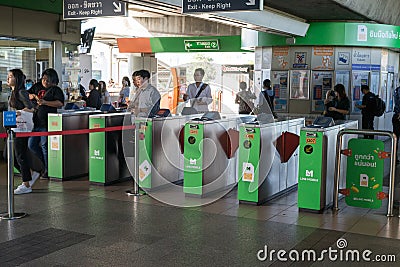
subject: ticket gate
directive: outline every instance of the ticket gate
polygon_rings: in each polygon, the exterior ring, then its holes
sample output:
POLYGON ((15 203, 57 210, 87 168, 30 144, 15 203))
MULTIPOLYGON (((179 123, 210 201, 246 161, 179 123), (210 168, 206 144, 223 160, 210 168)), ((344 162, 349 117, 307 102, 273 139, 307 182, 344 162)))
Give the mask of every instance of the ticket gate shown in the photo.
POLYGON ((180 152, 179 139, 179 134, 182 126, 194 116, 161 116, 152 118, 136 118, 135 123, 139 133, 138 147, 139 186, 146 191, 157 190, 167 187, 173 184, 181 184, 183 179, 183 156, 180 152))
MULTIPOLYGON (((358 121, 339 121, 336 125, 324 123, 318 123, 301 129, 300 138, 299 170, 298 175, 298 208, 303 211, 322 212, 328 206, 332 205, 333 201, 334 175, 335 171, 337 135, 341 129, 358 129, 358 121)), ((341 179, 340 187, 345 189, 345 179, 341 179)), ((348 135, 344 140, 345 143, 354 136, 348 135)), ((316 122, 329 122, 326 120, 317 118, 316 122)), ((342 159, 341 166, 346 166, 345 159, 342 159)), ((344 172, 346 168, 344 168, 340 171, 344 172)))
POLYGON ((231 190, 236 185, 236 159, 235 154, 238 144, 238 131, 236 130, 240 120, 237 116, 228 118, 216 119, 220 115, 211 112, 205 114, 200 118, 192 120, 186 123, 182 140, 183 142, 184 166, 184 194, 191 196, 198 196, 202 197, 214 192, 231 190))
POLYGON ((240 124, 240 131, 238 167, 239 182, 238 180, 238 198, 240 203, 246 203, 260 205, 269 200, 288 192, 296 187, 297 183, 298 155, 298 146, 300 130, 304 125, 306 119, 302 118, 291 119, 290 118, 279 121, 269 122, 262 123, 255 122, 240 124))
MULTIPOLYGON (((120 130, 100 132, 93 132, 89 134, 89 181, 96 184, 106 185, 120 181, 131 179, 132 176, 128 168, 125 158, 132 158, 134 153, 134 132, 133 128, 128 130, 124 130, 124 134, 120 130), (128 138, 123 138, 125 135, 128 138)), ((98 129, 119 126, 132 126, 131 113, 110 113, 106 114, 98 114, 89 116, 89 129, 98 129)))
MULTIPOLYGON (((89 143, 89 134, 78 134, 76 135, 53 135, 48 137, 48 176, 52 179, 61 181, 84 176, 87 176, 89 171, 88 149, 89 143)), ((90 110, 84 111, 70 111, 60 110, 60 113, 52 113, 48 114, 48 132, 74 130, 88 129, 89 125, 89 115, 99 113, 99 112, 90 110)))

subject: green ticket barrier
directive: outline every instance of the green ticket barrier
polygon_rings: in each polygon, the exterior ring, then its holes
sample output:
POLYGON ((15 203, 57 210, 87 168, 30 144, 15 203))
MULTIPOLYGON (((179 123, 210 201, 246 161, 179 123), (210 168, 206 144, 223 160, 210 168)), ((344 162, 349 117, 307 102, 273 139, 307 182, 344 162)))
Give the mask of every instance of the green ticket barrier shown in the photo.
POLYGON ((203 124, 191 123, 186 123, 184 130, 184 137, 185 135, 184 143, 184 192, 188 194, 198 195, 202 195, 203 191, 203 166, 202 162, 203 158, 203 148, 204 126, 203 124))
MULTIPOLYGON (((89 181, 96 184, 105 185, 126 180, 131 179, 131 175, 126 162, 126 157, 132 158, 129 151, 133 150, 134 145, 132 140, 122 140, 122 130, 117 130, 115 131, 93 132, 89 134, 89 181), (127 146, 124 150, 123 146, 127 146)), ((89 129, 97 129, 127 125, 125 126, 131 125, 131 113, 108 113, 110 114, 94 115, 89 116, 89 129)), ((132 137, 134 132, 130 130, 124 130, 132 133, 126 135, 132 137)))
POLYGON ((152 120, 146 119, 136 119, 136 125, 139 132, 139 139, 137 143, 139 147, 138 149, 139 155, 139 185, 141 188, 150 189, 152 188, 152 145, 153 131, 152 127, 153 125, 152 120))
MULTIPOLYGON (((61 180, 63 177, 63 150, 64 148, 62 144, 63 140, 63 135, 53 135, 48 137, 48 176, 52 178, 59 179, 61 180)), ((48 132, 57 131, 62 131, 62 118, 61 114, 49 114, 48 119, 48 132)))
MULTIPOLYGON (((89 133, 89 179, 91 182, 102 183, 104 184, 106 180, 106 133, 104 132, 89 133)), ((89 129, 94 129, 105 128, 105 117, 91 117, 89 120, 89 129)))
POLYGON ((260 128, 248 128, 244 126, 240 127, 239 145, 238 172, 239 176, 238 187, 238 200, 243 201, 258 203, 259 201, 259 175, 260 149, 261 140, 260 139, 260 128))
POLYGON ((302 209, 321 212, 325 206, 325 193, 326 187, 325 188, 326 167, 326 152, 324 149, 324 132, 301 130, 300 135, 299 165, 298 180, 298 205, 299 209, 302 209))
MULTIPOLYGON (((66 180, 80 177, 87 176, 89 171, 88 148, 88 133, 84 134, 62 135, 56 135, 48 136, 48 174, 51 179, 60 180, 66 180)), ((63 112, 48 115, 48 132, 58 131, 79 130, 88 129, 89 123, 89 115, 96 113, 98 111, 79 111, 75 112, 63 112)))
POLYGON ((387 156, 387 154, 384 150, 384 144, 381 140, 363 139, 350 139, 348 146, 348 152, 346 176, 346 189, 342 189, 341 191, 345 196, 346 205, 358 207, 377 209, 381 207, 383 198, 386 196, 382 191, 382 187, 384 171, 384 160, 387 156))

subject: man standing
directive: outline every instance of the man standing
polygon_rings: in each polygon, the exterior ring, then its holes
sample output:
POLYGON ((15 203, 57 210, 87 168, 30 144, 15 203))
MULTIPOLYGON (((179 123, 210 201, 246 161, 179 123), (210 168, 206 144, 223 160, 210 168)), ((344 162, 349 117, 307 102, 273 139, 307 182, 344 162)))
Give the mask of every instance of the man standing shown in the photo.
POLYGON ((183 96, 185 101, 190 100, 191 106, 196 109, 199 113, 203 113, 209 111, 208 106, 213 100, 211 94, 211 90, 209 85, 202 82, 205 74, 205 70, 201 68, 197 68, 194 73, 194 77, 195 83, 190 84, 187 89, 187 95, 183 96))
POLYGON ((158 90, 153 86, 149 83, 150 75, 149 71, 145 70, 140 70, 134 73, 133 78, 135 78, 135 82, 134 84, 138 87, 132 99, 131 107, 131 111, 138 117, 152 117, 158 112, 160 108, 160 104, 161 96, 158 90))
POLYGON ((271 82, 268 78, 263 81, 263 90, 260 92, 259 97, 259 102, 258 107, 259 113, 261 113, 272 114, 274 118, 277 118, 277 115, 274 110, 274 99, 275 97, 273 89, 271 87, 271 82))
MULTIPOLYGON (((361 87, 361 91, 364 96, 363 96, 361 105, 356 105, 357 108, 361 109, 362 117, 362 129, 373 130, 374 130, 374 112, 373 114, 374 104, 373 106, 375 96, 370 90, 368 85, 362 85, 361 87)), ((364 138, 368 139, 372 139, 375 137, 372 135, 365 135, 364 138)))

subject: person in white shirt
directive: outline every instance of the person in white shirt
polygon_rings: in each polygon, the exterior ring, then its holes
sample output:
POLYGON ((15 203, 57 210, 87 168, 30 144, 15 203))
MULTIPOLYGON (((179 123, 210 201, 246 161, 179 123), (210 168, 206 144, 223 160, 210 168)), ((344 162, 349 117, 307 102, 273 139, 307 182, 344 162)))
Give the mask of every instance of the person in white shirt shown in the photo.
POLYGON ((195 83, 190 84, 187 89, 187 94, 184 95, 184 99, 185 101, 189 100, 191 107, 195 108, 199 113, 203 113, 209 111, 208 106, 213 100, 211 94, 211 89, 209 85, 202 82, 205 74, 205 70, 201 68, 197 68, 194 73, 194 77, 195 83))
POLYGON ((161 96, 158 90, 153 86, 149 83, 150 75, 149 71, 145 70, 140 70, 135 73, 135 83, 138 87, 132 100, 130 104, 130 108, 133 113, 138 117, 152 117, 158 112, 160 108, 160 104, 161 96))

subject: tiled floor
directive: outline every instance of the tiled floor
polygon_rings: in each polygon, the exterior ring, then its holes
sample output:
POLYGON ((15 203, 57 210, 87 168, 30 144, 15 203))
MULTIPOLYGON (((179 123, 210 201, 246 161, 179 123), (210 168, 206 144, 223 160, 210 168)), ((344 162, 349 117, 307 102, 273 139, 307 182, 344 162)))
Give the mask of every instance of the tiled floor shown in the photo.
MULTIPOLYGON (((197 207, 193 204, 210 202, 211 199, 193 199, 183 200, 189 207, 185 208, 173 207, 154 199, 150 196, 130 197, 125 194, 125 190, 131 189, 131 182, 121 183, 105 187, 96 185, 90 185, 86 177, 76 180, 61 182, 40 180, 34 185, 32 194, 15 196, 15 212, 28 212, 28 217, 13 221, 0 221, 0 249, 14 240, 25 240, 28 248, 31 244, 28 237, 49 229, 54 229, 82 234, 90 238, 30 257, 24 257, 18 262, 25 266, 220 266, 244 266, 297 265, 311 266, 331 265, 344 266, 343 262, 333 261, 326 258, 321 262, 306 261, 301 263, 293 261, 283 262, 276 258, 260 261, 257 257, 257 252, 267 246, 271 250, 312 250, 321 251, 330 247, 337 248, 337 239, 344 238, 351 249, 369 249, 375 253, 397 255, 396 261, 400 261, 400 228, 397 208, 395 217, 386 218, 386 203, 379 210, 372 210, 347 207, 341 200, 338 214, 328 210, 321 214, 298 212, 296 192, 259 206, 238 204, 235 189, 224 197, 207 205, 197 207)), ((0 163, 0 211, 7 210, 7 200, 5 162, 0 163)), ((0 266, 16 265, 15 261, 3 261, 0 266)), ((394 262, 376 266, 400 266, 394 262)), ((15 184, 21 183, 17 176, 15 184)), ((360 266, 367 264, 360 262, 360 266)))

